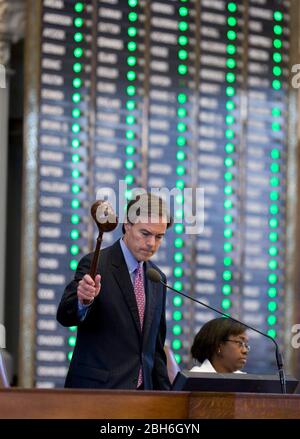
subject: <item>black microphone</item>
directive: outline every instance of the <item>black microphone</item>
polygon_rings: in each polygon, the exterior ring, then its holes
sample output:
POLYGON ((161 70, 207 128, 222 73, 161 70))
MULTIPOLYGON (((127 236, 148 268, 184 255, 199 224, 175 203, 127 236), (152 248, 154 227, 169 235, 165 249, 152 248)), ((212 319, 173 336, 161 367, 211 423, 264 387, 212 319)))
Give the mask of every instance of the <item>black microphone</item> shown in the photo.
POLYGON ((281 388, 281 392, 286 395, 286 382, 285 375, 283 367, 283 359, 281 354, 279 350, 279 347, 277 343, 274 338, 247 324, 226 314, 219 310, 186 294, 179 291, 170 286, 163 281, 161 276, 159 272, 153 268, 149 268, 146 272, 147 278, 153 282, 160 283, 171 290, 209 309, 244 326, 270 339, 275 344, 276 352, 275 350, 276 355, 276 359, 279 377, 281 388))

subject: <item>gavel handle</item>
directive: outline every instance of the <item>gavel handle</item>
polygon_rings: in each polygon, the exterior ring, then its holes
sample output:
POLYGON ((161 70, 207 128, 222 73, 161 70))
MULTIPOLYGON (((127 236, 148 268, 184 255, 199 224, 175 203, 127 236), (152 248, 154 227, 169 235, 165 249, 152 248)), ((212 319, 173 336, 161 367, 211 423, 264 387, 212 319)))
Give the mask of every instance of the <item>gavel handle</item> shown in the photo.
POLYGON ((96 247, 94 253, 94 254, 91 265, 90 273, 89 273, 92 279, 95 280, 97 268, 98 267, 100 250, 102 242, 103 237, 103 233, 100 232, 97 239, 96 243, 96 247))

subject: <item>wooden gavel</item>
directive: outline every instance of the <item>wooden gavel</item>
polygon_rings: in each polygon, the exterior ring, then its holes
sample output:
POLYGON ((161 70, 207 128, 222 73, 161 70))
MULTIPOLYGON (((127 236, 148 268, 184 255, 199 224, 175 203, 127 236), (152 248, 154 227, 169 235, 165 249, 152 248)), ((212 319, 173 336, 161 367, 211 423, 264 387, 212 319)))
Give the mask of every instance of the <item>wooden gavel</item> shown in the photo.
POLYGON ((96 245, 91 265, 90 273, 89 274, 94 281, 95 279, 98 265, 101 246, 104 232, 109 232, 113 230, 117 227, 118 223, 118 218, 114 212, 111 205, 108 201, 101 200, 97 200, 91 207, 91 214, 93 218, 97 225, 99 233, 97 238, 96 245))

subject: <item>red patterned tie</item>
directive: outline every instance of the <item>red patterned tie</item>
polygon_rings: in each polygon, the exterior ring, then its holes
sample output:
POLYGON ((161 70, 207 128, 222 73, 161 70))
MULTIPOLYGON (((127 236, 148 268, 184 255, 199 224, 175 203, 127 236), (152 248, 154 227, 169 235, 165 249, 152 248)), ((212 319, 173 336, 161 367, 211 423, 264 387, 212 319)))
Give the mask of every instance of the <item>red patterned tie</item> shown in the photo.
MULTIPOLYGON (((136 268, 136 273, 134 283, 134 291, 136 298, 137 305, 138 309, 141 328, 142 329, 143 329, 143 325, 145 309, 145 292, 144 288, 143 269, 142 264, 139 264, 137 270, 136 268)), ((140 367, 137 386, 138 387, 142 384, 143 380, 142 373, 142 367, 140 367)))

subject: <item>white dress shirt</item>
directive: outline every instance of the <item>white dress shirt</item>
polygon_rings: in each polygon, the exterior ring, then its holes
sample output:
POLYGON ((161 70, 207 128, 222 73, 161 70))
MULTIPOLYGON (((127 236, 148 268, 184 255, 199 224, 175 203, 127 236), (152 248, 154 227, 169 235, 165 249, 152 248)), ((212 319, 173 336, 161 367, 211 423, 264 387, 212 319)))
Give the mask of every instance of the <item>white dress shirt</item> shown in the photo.
MULTIPOLYGON (((191 372, 204 372, 213 373, 217 373, 210 361, 207 359, 199 366, 195 366, 190 369, 191 372)), ((238 370, 233 373, 240 373, 244 374, 246 372, 243 372, 239 370, 238 370)))

